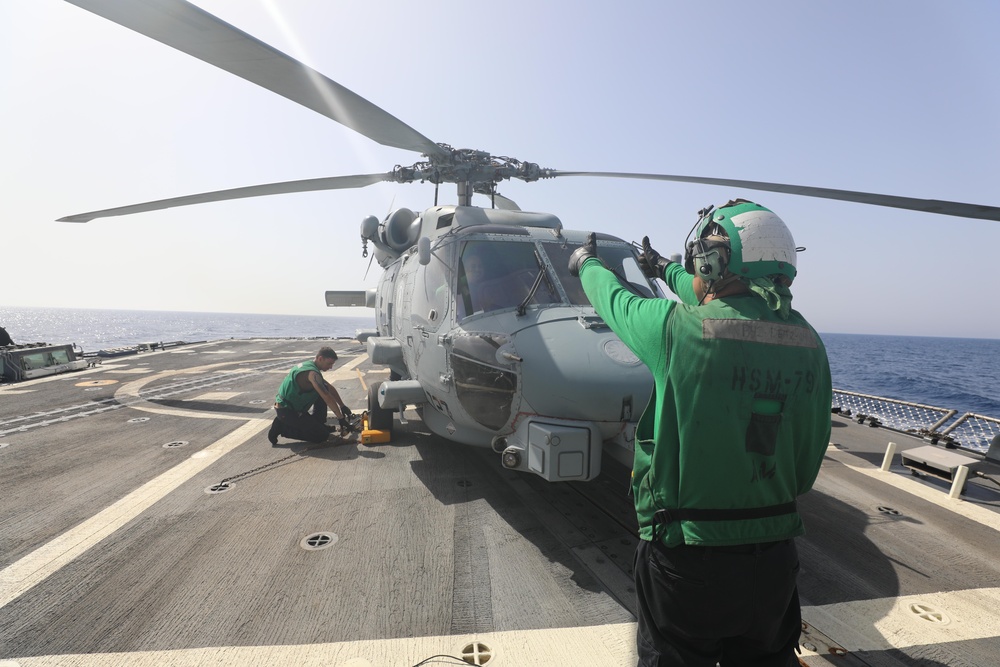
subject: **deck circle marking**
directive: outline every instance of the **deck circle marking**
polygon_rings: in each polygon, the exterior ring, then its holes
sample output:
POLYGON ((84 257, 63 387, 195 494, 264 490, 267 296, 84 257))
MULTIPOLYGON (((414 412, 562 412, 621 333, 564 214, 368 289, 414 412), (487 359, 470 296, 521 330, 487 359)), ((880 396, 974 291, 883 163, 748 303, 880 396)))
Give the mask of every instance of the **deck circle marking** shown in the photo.
POLYGON ((487 645, 476 640, 475 642, 468 644, 461 649, 460 654, 461 659, 469 664, 478 666, 487 664, 494 656, 494 651, 487 645))
POLYGON ((300 547, 306 550, 321 550, 332 546, 340 539, 336 533, 322 531, 305 536, 299 543, 300 547))
POLYGON ((223 493, 233 488, 236 485, 226 482, 215 484, 210 486, 205 489, 206 494, 214 495, 223 493))
POLYGON ((128 420, 127 419, 128 423, 141 423, 149 421, 151 419, 148 417, 136 417, 138 418, 133 418, 128 420))
POLYGON ((161 447, 166 448, 173 448, 182 447, 188 445, 189 441, 178 440, 174 441, 168 442, 161 447))
POLYGON ((74 386, 83 387, 97 387, 110 385, 117 384, 119 380, 107 379, 102 380, 91 380, 79 382, 74 386))
POLYGON ((267 402, 265 399, 254 399, 249 401, 250 404, 261 404, 267 402))
POLYGON ((917 617, 923 620, 936 625, 948 625, 951 621, 947 614, 931 605, 923 602, 914 602, 909 604, 909 610, 917 617))

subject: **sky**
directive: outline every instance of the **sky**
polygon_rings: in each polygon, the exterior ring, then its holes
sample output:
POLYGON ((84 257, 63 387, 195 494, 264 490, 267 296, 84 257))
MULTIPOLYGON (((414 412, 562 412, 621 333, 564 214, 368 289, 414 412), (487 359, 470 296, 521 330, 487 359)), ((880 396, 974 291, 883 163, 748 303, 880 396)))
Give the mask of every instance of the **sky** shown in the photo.
MULTIPOLYGON (((995 38, 1000 6, 995 2, 898 0, 629 1, 513 0, 493 4, 451 0, 356 2, 308 0, 199 0, 194 4, 310 65, 434 140, 564 170, 649 172, 778 182, 1000 206, 1000 43, 995 38)), ((55 222, 65 215, 177 196, 277 181, 383 172, 421 160, 416 153, 381 146, 340 124, 223 71, 59 0, 0 0, 0 182, 4 212, 0 220, 0 306, 17 306, 362 316, 371 310, 326 308, 325 290, 375 288, 381 270, 361 256, 361 219, 405 206, 418 212, 433 205, 433 186, 380 184, 364 188, 222 202, 75 224, 55 222)), ((635 242, 647 234, 661 254, 680 252, 698 209, 742 195, 769 207, 786 221, 800 247, 794 305, 820 332, 1000 338, 1000 300, 994 291, 1000 223, 713 186, 587 178, 563 178, 539 183, 503 183, 498 190, 527 210, 555 213, 567 228, 604 231, 635 242)), ((453 187, 442 186, 440 203, 455 203, 453 187)))

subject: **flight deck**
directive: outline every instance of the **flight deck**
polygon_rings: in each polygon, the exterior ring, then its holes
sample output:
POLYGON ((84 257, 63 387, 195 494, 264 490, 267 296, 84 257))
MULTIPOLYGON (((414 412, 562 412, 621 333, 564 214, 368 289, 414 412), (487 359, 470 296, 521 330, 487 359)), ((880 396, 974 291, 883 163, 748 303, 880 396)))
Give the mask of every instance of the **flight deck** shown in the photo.
MULTIPOLYGON (((600 477, 590 482, 548 482, 537 476, 503 469, 495 452, 450 442, 430 433, 412 407, 387 443, 363 445, 355 435, 316 445, 281 439, 275 448, 267 440, 275 392, 288 368, 330 344, 341 358, 326 376, 356 413, 365 408, 370 384, 388 378, 355 339, 252 339, 200 343, 109 359, 89 369, 0 387, 0 667, 144 665, 337 665, 348 667, 431 664, 514 665, 634 665, 635 659, 631 566, 636 537, 626 464, 606 454, 600 477)), ((913 476, 898 454, 882 470, 886 445, 893 440, 901 452, 928 445, 923 441, 834 414, 832 442, 814 491, 799 500, 808 532, 799 542, 804 627, 802 665, 992 665, 1000 653, 1000 563, 1000 489, 977 477, 957 501, 941 479, 913 476)))

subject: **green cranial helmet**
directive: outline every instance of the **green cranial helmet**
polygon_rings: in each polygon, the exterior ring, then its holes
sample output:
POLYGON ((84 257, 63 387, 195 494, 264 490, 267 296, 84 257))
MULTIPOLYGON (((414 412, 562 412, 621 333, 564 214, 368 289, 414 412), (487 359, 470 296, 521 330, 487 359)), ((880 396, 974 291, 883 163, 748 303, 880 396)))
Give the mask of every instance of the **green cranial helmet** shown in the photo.
POLYGON ((696 238, 702 238, 718 232, 720 226, 729 238, 730 252, 728 271, 741 278, 755 278, 780 274, 788 277, 789 283, 796 277, 796 246, 789 230, 783 221, 767 208, 746 200, 735 199, 719 208, 711 211, 700 220, 696 229, 696 238))

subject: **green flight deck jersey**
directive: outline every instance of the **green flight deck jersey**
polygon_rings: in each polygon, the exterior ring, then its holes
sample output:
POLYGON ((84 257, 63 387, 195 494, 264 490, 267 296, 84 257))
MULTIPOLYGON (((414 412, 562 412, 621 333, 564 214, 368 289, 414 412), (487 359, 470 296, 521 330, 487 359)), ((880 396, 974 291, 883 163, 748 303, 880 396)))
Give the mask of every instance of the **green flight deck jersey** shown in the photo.
POLYGON ((610 271, 589 258, 580 268, 580 279, 597 313, 651 371, 656 386, 637 425, 632 483, 641 539, 654 539, 654 515, 667 520, 656 527, 656 534, 667 546, 688 545, 718 546, 778 541, 804 533, 794 500, 813 486, 830 439, 832 389, 827 353, 817 333, 795 309, 785 320, 769 309, 765 301, 754 293, 723 297, 698 306, 689 275, 676 263, 669 264, 663 280, 683 301, 639 297, 624 288, 610 271))
POLYGON ((306 361, 294 366, 285 377, 276 395, 276 403, 282 406, 290 408, 298 412, 303 412, 309 409, 319 397, 319 393, 310 385, 310 389, 306 391, 302 390, 296 381, 296 377, 302 372, 315 371, 322 377, 322 372, 316 365, 314 361, 306 361))

